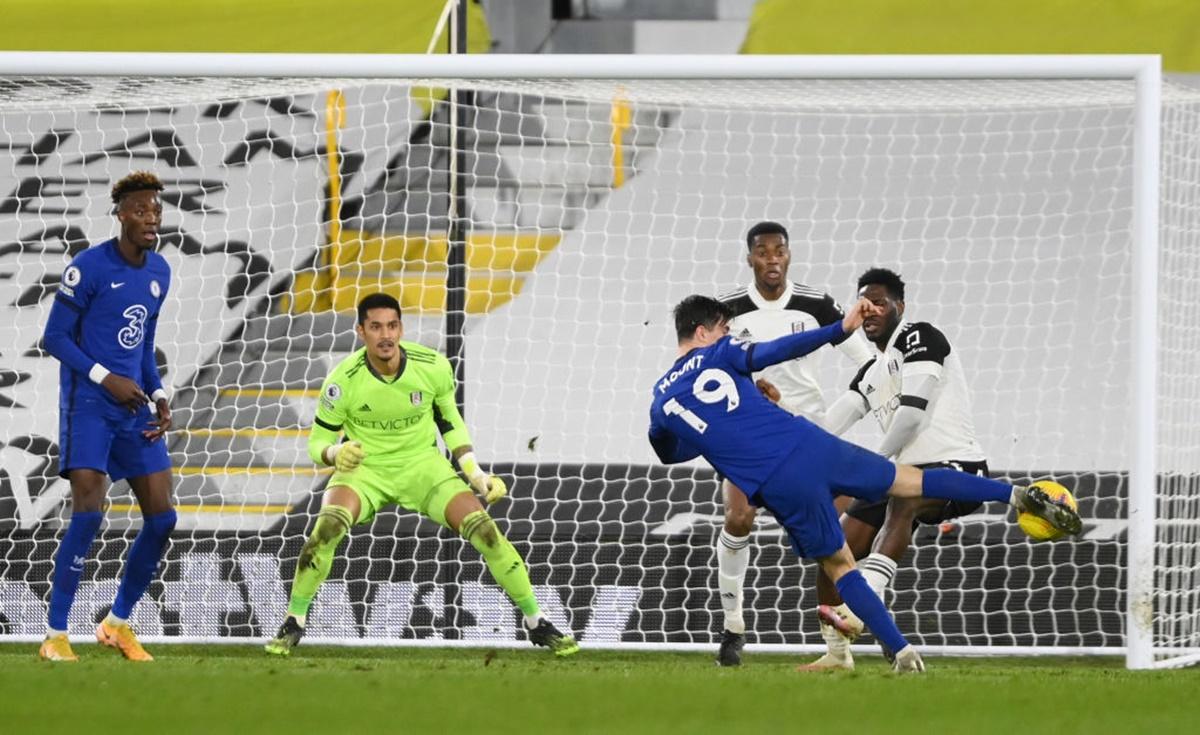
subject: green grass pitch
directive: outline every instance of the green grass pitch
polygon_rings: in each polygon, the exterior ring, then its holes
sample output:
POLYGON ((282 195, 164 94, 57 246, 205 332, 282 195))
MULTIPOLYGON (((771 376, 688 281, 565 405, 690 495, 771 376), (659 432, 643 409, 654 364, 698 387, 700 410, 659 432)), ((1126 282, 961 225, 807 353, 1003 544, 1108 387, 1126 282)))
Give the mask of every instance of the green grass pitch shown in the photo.
POLYGON ((271 658, 252 645, 152 645, 156 663, 137 666, 96 645, 78 645, 79 665, 52 665, 35 659, 36 644, 4 644, 0 648, 0 731, 15 733, 261 733, 403 732, 408 733, 771 733, 792 732, 873 733, 1059 733, 1192 733, 1200 731, 1200 669, 1129 673, 1116 658, 928 658, 924 677, 891 676, 879 656, 861 656, 855 673, 797 674, 793 667, 806 657, 748 653, 742 669, 718 669, 708 653, 586 651, 568 660, 555 660, 542 650, 301 647, 290 659, 271 658))

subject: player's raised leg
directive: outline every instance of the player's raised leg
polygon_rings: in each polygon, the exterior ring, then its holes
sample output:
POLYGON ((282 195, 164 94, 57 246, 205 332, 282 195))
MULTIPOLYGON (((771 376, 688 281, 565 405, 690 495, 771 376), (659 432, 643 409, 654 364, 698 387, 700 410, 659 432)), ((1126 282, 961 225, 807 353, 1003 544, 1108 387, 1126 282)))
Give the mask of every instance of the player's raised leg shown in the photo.
POLYGON ((1064 533, 1077 535, 1082 529, 1082 522, 1077 512, 1065 503, 1053 499, 1037 486, 1015 486, 985 477, 970 474, 951 469, 933 469, 923 470, 907 465, 896 465, 896 475, 889 494, 895 497, 925 497, 967 502, 1001 502, 1009 504, 1021 512, 1027 512, 1042 518, 1064 533))
POLYGON ((129 478, 130 485, 139 503, 143 518, 143 526, 131 547, 126 559, 123 577, 110 611, 97 627, 95 633, 98 643, 118 650, 130 661, 152 661, 153 657, 143 649, 129 623, 134 607, 143 596, 154 577, 164 553, 177 520, 176 513, 170 503, 171 479, 169 470, 163 469, 153 473, 129 478))
POLYGON ((446 525, 462 535, 482 556, 492 576, 522 613, 524 626, 530 641, 536 645, 549 648, 557 657, 568 656, 580 651, 574 638, 561 632, 542 614, 531 584, 525 562, 472 492, 465 489, 461 492, 455 493, 445 506, 444 517, 446 525))
POLYGON ((724 524, 716 545, 716 555, 718 562, 718 585, 724 617, 722 636, 716 663, 722 666, 737 666, 741 664, 741 651, 745 643, 745 625, 743 613, 743 598, 744 582, 749 562, 749 541, 757 510, 750 504, 741 490, 727 480, 722 481, 725 517, 724 524))
POLYGON ((98 532, 103 519, 101 505, 108 484, 105 475, 97 470, 75 469, 68 472, 72 496, 72 515, 56 554, 52 580, 46 637, 39 651, 40 658, 53 661, 77 661, 68 641, 68 617, 90 548, 98 532))
POLYGON ((315 525, 299 555, 285 618, 275 637, 263 647, 268 653, 287 656, 300 641, 304 634, 309 609, 321 583, 328 577, 337 548, 361 513, 362 504, 357 492, 349 486, 335 485, 327 489, 315 525))

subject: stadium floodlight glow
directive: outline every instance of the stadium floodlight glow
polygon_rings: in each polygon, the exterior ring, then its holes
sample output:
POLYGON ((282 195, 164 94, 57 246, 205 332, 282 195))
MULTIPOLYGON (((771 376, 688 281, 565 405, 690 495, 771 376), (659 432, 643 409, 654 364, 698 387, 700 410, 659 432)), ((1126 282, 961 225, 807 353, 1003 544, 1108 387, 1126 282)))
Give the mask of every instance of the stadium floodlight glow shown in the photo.
MULTIPOLYGON (((0 412, 13 507, 1 505, 0 556, 31 555, 0 576, 0 617, 35 619, 65 488, 39 459, 54 453, 56 365, 35 353, 63 253, 109 236, 103 186, 129 168, 153 167, 179 191, 167 216, 178 321, 164 330, 178 421, 190 421, 173 442, 184 514, 170 566, 189 565, 188 581, 169 573, 146 631, 186 640, 265 633, 282 588, 269 561, 293 562, 320 481, 297 448, 312 412, 308 381, 353 342, 345 324, 324 314, 368 286, 409 290, 408 333, 437 345, 436 292, 445 205, 437 187, 446 123, 409 100, 409 88, 448 86, 471 89, 472 274, 467 360, 496 360, 496 369, 469 372, 467 419, 491 456, 519 476, 505 520, 532 545, 535 576, 563 598, 559 619, 596 645, 710 646, 709 558, 680 548, 706 545, 717 488, 700 469, 665 473, 651 464, 642 436, 647 381, 660 365, 663 314, 677 296, 735 285, 745 278, 733 242, 756 219, 788 219, 805 251, 794 277, 845 297, 857 269, 890 262, 916 284, 914 305, 952 329, 975 376, 976 421, 995 470, 1053 473, 1076 488, 1090 531, 1074 544, 1034 547, 1000 530, 1000 517, 963 524, 959 538, 921 536, 898 581, 893 609, 923 650, 1022 653, 1124 652, 1131 669, 1200 661, 1199 457, 1191 356, 1200 345, 1189 296, 1200 261, 1200 94, 1162 82, 1159 56, 449 56, 0 52, 0 128, 9 144, 1 169, 6 310, 0 324, 6 370, 25 377, 0 412), (341 141, 341 223, 324 223, 328 140, 341 141), (324 95, 336 87, 346 99, 346 127, 330 131, 324 95), (331 229, 341 231, 332 250, 319 249, 331 229), (331 251, 334 277, 319 267, 331 251)), ((510 627, 486 606, 495 597, 447 538, 391 517, 349 543, 350 567, 369 570, 366 593, 350 574, 321 594, 330 641, 508 640, 510 627), (394 559, 370 548, 400 534, 394 559)), ((758 541, 748 611, 761 646, 811 647, 816 627, 795 608, 812 605, 812 573, 795 570, 769 531, 758 541)), ((116 502, 101 559, 119 554, 138 513, 116 502)), ((89 582, 102 590, 113 566, 102 560, 89 582)), ((33 636, 38 625, 10 623, 6 633, 33 636)), ((822 373, 827 387, 845 382, 832 363, 822 373)))

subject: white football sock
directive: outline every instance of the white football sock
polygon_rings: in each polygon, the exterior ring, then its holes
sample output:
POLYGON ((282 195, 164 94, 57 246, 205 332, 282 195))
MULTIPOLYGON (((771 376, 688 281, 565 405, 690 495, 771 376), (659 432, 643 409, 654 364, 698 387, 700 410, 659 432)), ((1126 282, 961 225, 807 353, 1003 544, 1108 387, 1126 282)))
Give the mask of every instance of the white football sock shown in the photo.
POLYGON ((118 627, 127 624, 127 619, 119 618, 109 611, 104 620, 105 624, 112 627, 118 627))
POLYGON ((884 591, 890 584, 896 573, 898 566, 896 562, 885 555, 878 553, 873 553, 858 562, 858 569, 871 588, 882 601, 884 597, 884 591))
POLYGON ((542 618, 540 614, 535 616, 523 615, 523 623, 528 630, 532 630, 536 628, 542 618))
POLYGON ((750 536, 735 537, 722 530, 716 546, 718 562, 718 581, 722 607, 724 612, 724 628, 734 633, 744 634, 745 626, 742 609, 744 580, 748 566, 750 536))
POLYGON ((290 614, 290 618, 291 617, 296 620, 297 623, 301 628, 305 628, 306 624, 306 615, 302 615, 290 614))
POLYGON ((68 631, 64 630, 58 630, 48 627, 47 626, 46 633, 46 637, 52 637, 61 635, 64 636, 68 635, 68 631))

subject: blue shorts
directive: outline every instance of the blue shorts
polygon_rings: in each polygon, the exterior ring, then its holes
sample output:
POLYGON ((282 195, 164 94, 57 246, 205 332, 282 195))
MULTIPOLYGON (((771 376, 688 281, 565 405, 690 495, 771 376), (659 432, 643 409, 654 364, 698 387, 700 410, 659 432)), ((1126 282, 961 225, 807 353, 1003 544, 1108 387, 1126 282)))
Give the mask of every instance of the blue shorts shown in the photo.
POLYGON ((894 482, 896 471, 895 465, 885 458, 819 429, 812 432, 762 485, 757 496, 757 504, 769 509, 789 535, 794 549, 800 557, 819 558, 829 556, 841 549, 845 540, 833 502, 834 495, 846 495, 870 501, 882 500, 894 482))
POLYGON ((107 473, 113 482, 153 474, 171 467, 165 439, 161 438, 153 442, 148 441, 141 432, 152 428, 153 414, 148 406, 143 406, 134 414, 114 406, 90 400, 79 400, 70 408, 64 407, 60 414, 59 475, 65 479, 73 469, 91 469, 107 473))

